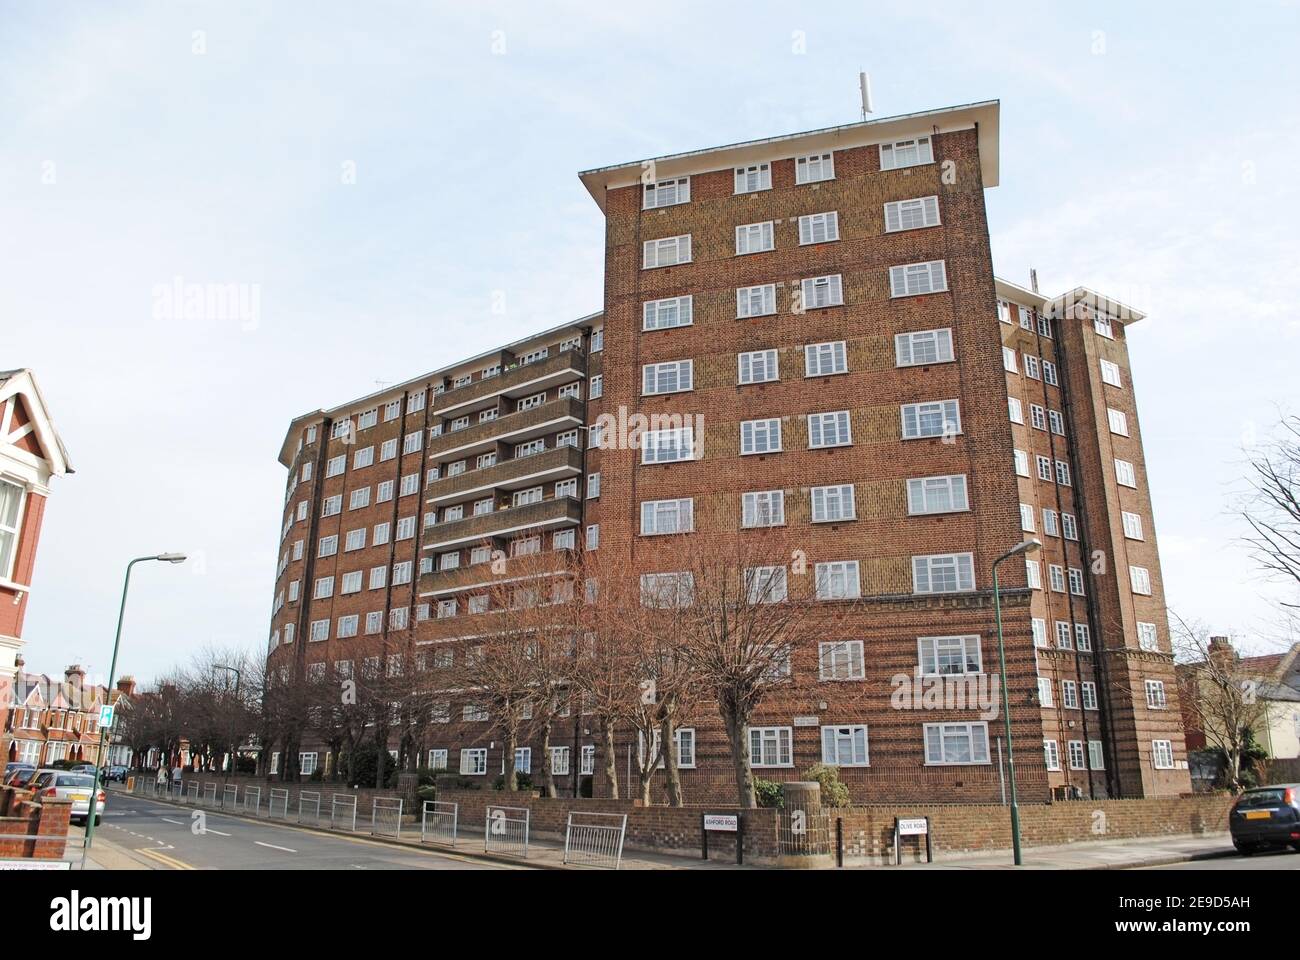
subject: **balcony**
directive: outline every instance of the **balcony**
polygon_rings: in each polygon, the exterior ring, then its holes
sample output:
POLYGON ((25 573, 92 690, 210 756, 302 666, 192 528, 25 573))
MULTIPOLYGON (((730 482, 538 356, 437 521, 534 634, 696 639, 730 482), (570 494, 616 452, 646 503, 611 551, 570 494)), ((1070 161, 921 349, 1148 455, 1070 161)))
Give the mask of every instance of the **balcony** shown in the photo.
POLYGON ((423 549, 441 551, 494 538, 510 537, 533 528, 541 531, 579 525, 582 519, 582 504, 577 498, 564 496, 518 507, 501 508, 492 512, 448 522, 442 522, 425 529, 423 549))
POLYGON ((518 443, 554 432, 579 426, 583 423, 585 414, 583 402, 571 396, 548 402, 529 410, 512 413, 453 432, 446 432, 429 440, 428 455, 431 461, 464 458, 493 450, 498 442, 518 443))
POLYGON ((585 353, 571 348, 530 364, 509 367, 494 377, 478 380, 461 387, 448 390, 434 398, 433 413, 439 417, 453 416, 459 411, 491 397, 501 395, 515 399, 586 376, 587 359, 585 353))
POLYGON ((465 565, 449 570, 437 570, 420 576, 418 591, 419 597, 436 599, 472 590, 486 590, 503 585, 553 577, 568 572, 573 552, 568 549, 551 549, 546 540, 540 553, 508 558, 503 569, 497 568, 490 562, 465 565))
POLYGON ((499 462, 493 466, 477 469, 435 481, 426 487, 425 496, 428 504, 437 506, 451 504, 498 491, 517 490, 581 474, 583 469, 583 450, 572 445, 548 449, 532 456, 515 458, 499 462))

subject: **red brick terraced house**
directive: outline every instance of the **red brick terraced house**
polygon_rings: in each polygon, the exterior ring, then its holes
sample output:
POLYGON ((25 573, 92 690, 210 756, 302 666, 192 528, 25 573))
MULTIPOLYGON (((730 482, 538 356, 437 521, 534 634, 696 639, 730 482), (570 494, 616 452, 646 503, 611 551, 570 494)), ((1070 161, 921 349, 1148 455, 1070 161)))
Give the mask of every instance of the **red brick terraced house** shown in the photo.
POLYGON ((52 478, 74 472, 31 369, 0 371, 0 677, 12 675, 22 642, 23 622, 32 589, 37 546, 52 478))
MULTIPOLYGON (((62 678, 24 672, 20 664, 17 675, 5 688, 7 708, 0 708, 0 728, 3 732, 7 761, 29 763, 40 766, 62 760, 97 763, 99 755, 99 709, 105 702, 112 703, 118 711, 129 708, 135 682, 130 676, 121 677, 110 697, 102 685, 86 684, 85 670, 79 664, 68 667, 62 678)), ((106 762, 125 765, 130 759, 129 747, 109 741, 106 762)))
MULTIPOLYGON (((486 630, 481 593, 494 552, 589 549, 644 584, 675 576, 684 537, 775 535, 807 566, 776 571, 789 595, 837 610, 835 631, 790 659, 791 694, 773 702, 746 731, 756 775, 790 780, 818 761, 836 765, 856 801, 999 801, 1005 759, 992 590, 992 561, 1030 536, 1044 548, 1000 567, 1009 699, 1021 797, 1177 795, 1190 789, 1126 336, 1142 314, 1085 289, 1051 299, 994 278, 983 194, 998 183, 999 104, 991 101, 593 169, 579 176, 606 216, 604 311, 351 402, 294 419, 279 456, 288 473, 268 662, 290 680, 369 656, 393 634, 427 649, 486 630), (612 441, 604 425, 635 414, 676 416, 692 426, 650 431, 635 448, 612 441)), ((450 695, 434 727, 427 762, 490 780, 504 765, 489 716, 450 695)), ((734 799, 734 781, 721 728, 710 706, 678 733, 675 750, 688 803, 734 799)), ((594 722, 577 717, 577 749, 552 747, 561 790, 589 775, 595 795, 607 792, 594 722)), ((622 733, 614 746, 621 777, 638 745, 622 733)), ((303 745, 301 769, 320 764, 320 746, 303 745)), ((519 769, 531 768, 535 743, 516 752, 519 769)))

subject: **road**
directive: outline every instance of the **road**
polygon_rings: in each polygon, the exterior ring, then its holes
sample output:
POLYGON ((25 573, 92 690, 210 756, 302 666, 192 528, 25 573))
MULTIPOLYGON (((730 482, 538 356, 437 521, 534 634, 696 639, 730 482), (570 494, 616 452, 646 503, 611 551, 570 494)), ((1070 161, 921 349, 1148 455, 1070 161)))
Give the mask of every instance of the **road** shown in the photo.
POLYGON ((477 861, 433 849, 405 849, 359 837, 328 835, 283 825, 248 821, 207 810, 198 811, 115 791, 109 795, 104 816, 95 834, 133 853, 138 861, 162 869, 351 870, 429 869, 507 869, 511 867, 477 861), (205 829, 195 832, 192 817, 200 811, 206 819, 205 829))
POLYGON ((1238 855, 1208 860, 1187 862, 1161 867, 1143 868, 1147 869, 1202 871, 1213 871, 1300 870, 1300 854, 1293 851, 1259 853, 1249 857, 1238 855))

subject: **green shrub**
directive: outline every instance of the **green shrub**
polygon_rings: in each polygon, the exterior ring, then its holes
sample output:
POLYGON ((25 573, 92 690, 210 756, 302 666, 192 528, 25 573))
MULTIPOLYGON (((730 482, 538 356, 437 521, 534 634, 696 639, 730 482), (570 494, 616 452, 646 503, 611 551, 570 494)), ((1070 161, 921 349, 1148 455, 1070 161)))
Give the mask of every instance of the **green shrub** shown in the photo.
POLYGON ((844 807, 850 805, 851 800, 847 786, 840 781, 838 767, 817 763, 803 772, 802 780, 819 782, 821 802, 824 807, 844 807))
POLYGON ((438 772, 435 779, 435 788, 441 790, 480 790, 482 786, 480 779, 462 776, 455 773, 438 772))
MULTIPOLYGON (((380 760, 373 748, 363 748, 357 752, 354 774, 349 786, 375 787, 377 770, 380 760)), ((384 752, 381 757, 384 765, 382 787, 393 788, 396 783, 397 764, 388 753, 384 752)), ((340 757, 339 769, 346 774, 348 768, 347 755, 340 757)))
MULTIPOLYGON (((533 790, 533 786, 530 775, 517 770, 516 775, 517 790, 527 792, 533 790)), ((493 789, 499 791, 504 792, 505 788, 505 780, 504 775, 500 775, 494 780, 493 789)))
POLYGON ((753 780, 754 790, 757 805, 762 808, 781 808, 783 804, 782 788, 780 783, 755 777, 753 780))
POLYGON ((436 786, 430 785, 422 785, 417 787, 416 794, 417 801, 422 803, 428 801, 437 801, 437 790, 436 786))

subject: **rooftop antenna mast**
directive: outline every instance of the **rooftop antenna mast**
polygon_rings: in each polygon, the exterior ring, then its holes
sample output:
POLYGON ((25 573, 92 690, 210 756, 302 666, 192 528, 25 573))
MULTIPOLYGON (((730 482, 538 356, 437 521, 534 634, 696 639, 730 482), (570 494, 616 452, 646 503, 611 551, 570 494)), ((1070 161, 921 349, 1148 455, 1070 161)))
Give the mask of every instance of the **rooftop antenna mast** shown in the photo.
POLYGON ((1039 294, 1039 287, 1036 269, 1031 267, 1030 272, 1030 288, 1035 294, 1039 294))
POLYGON ((866 121, 869 114, 873 112, 871 93, 870 80, 867 72, 860 72, 859 78, 862 120, 866 121))

